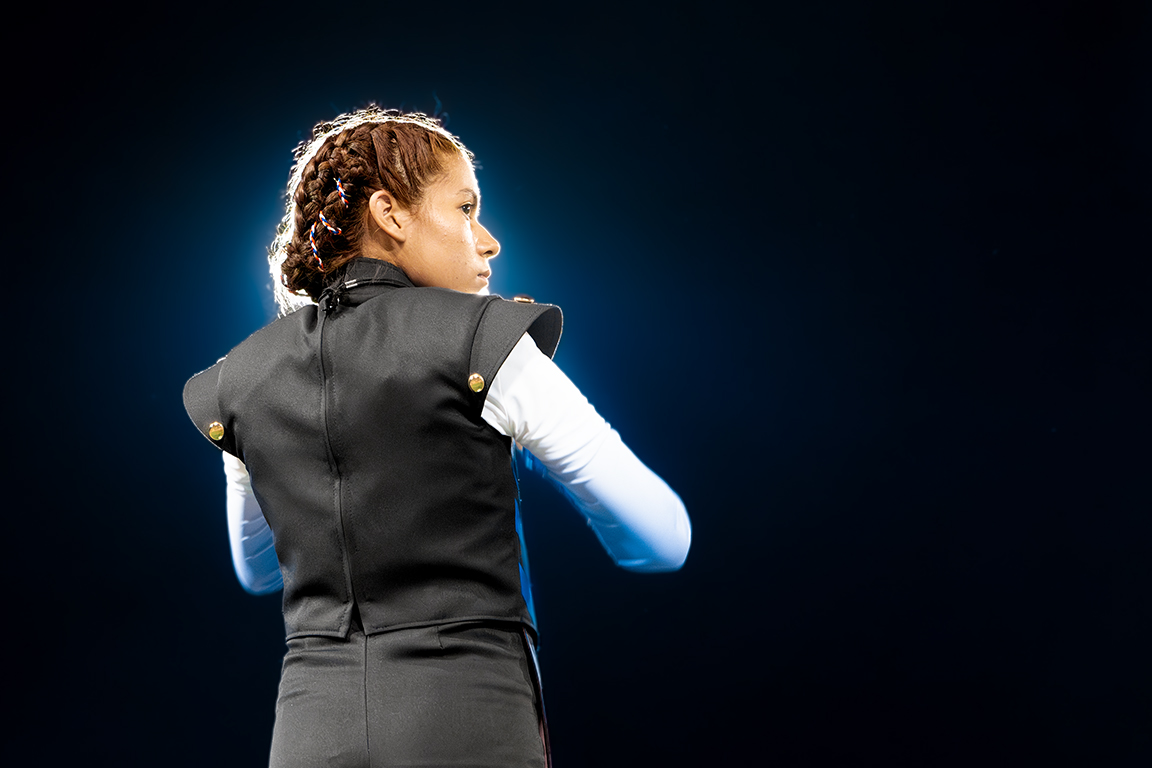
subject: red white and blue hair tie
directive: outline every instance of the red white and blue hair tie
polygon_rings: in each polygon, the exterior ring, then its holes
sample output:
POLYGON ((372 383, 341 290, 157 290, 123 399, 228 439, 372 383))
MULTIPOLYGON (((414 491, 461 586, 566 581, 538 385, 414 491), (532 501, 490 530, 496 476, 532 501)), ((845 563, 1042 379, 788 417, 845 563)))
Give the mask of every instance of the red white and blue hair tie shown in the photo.
POLYGON ((313 253, 312 259, 316 262, 320 271, 324 271, 324 266, 322 261, 318 255, 318 248, 315 239, 315 232, 317 224, 315 222, 310 229, 309 237, 313 253))
POLYGON ((341 199, 345 207, 349 206, 345 190, 340 179, 338 177, 335 181, 338 192, 341 199))
POLYGON ((322 212, 319 215, 319 220, 322 225, 326 228, 333 234, 338 235, 343 234, 341 229, 330 224, 322 212))

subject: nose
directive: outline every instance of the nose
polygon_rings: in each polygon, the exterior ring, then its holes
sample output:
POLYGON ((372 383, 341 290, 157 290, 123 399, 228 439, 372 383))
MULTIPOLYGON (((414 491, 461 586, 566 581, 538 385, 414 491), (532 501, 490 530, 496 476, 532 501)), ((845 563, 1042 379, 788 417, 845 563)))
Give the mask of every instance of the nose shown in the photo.
POLYGON ((477 252, 483 257, 487 259, 495 258, 500 251, 500 244, 490 233, 485 227, 477 222, 475 226, 479 227, 479 235, 476 240, 476 244, 477 252))

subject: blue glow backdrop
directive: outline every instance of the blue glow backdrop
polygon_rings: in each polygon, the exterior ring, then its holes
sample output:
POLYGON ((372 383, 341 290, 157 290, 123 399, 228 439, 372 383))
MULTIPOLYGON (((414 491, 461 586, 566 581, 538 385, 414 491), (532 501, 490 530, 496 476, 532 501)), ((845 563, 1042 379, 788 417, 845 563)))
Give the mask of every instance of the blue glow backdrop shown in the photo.
POLYGON ((368 103, 439 112, 479 158, 484 221, 502 244, 492 288, 561 305, 567 321, 557 360, 634 450, 683 496, 694 523, 693 549, 681 573, 645 577, 616 570, 560 495, 529 477, 523 490, 556 766, 802 766, 1145 765, 1152 754, 1149 392, 1150 40, 1147 4, 1112 2, 702 4, 529 7, 519 11, 442 5, 409 10, 364 5, 155 7, 132 16, 89 7, 37 43, 64 74, 21 76, 10 91, 14 250, 21 268, 8 308, 32 333, 17 332, 7 377, 21 445, 11 473, 9 558, 17 740, 3 747, 9 760, 181 766, 266 765, 283 641, 278 598, 244 595, 230 569, 219 456, 192 429, 179 402, 182 383, 273 317, 265 250, 280 216, 292 149, 316 122, 368 103))

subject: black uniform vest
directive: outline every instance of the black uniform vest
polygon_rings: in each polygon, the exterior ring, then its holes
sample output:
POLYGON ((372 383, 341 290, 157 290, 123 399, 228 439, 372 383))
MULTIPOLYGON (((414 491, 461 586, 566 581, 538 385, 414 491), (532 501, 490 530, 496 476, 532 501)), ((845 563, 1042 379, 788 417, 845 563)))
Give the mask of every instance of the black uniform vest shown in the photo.
POLYGON ((460 620, 489 619, 533 623, 521 589, 521 541, 516 529, 517 488, 508 440, 480 417, 488 386, 516 342, 527 331, 550 357, 559 341, 562 319, 557 307, 413 286, 402 271, 385 262, 361 258, 349 263, 339 289, 328 289, 317 306, 303 308, 256 332, 217 364, 192 378, 183 391, 187 411, 204 435, 247 465, 255 495, 272 531, 284 581, 283 607, 288 638, 305 635, 347 636, 355 607, 367 633, 460 620))

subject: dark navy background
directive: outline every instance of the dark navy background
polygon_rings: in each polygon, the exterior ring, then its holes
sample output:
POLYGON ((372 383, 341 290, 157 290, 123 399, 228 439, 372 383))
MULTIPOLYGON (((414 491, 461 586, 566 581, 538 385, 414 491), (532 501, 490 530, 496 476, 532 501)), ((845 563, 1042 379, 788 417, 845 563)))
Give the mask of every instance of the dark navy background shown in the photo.
POLYGON ((694 520, 694 547, 681 573, 649 576, 616 570, 560 495, 530 478, 524 490, 556 766, 815 766, 1144 765, 1152 752, 1150 407, 1149 322, 1149 17, 1146 3, 1101 2, 814 4, 531 7, 519 13, 439 3, 405 11, 338 3, 255 11, 243 6, 158 7, 131 18, 94 6, 28 27, 40 60, 66 63, 59 78, 29 60, 9 92, 10 231, 23 277, 10 285, 10 400, 21 449, 12 472, 9 551, 10 700, 21 708, 5 756, 121 765, 254 766, 266 763, 283 641, 278 598, 244 595, 230 569, 220 457, 190 426, 179 399, 183 383, 273 316, 265 252, 279 218, 293 147, 318 121, 371 102, 439 113, 479 158, 485 222, 503 245, 492 287, 562 305, 567 321, 557 360, 636 452, 681 494, 694 520))

